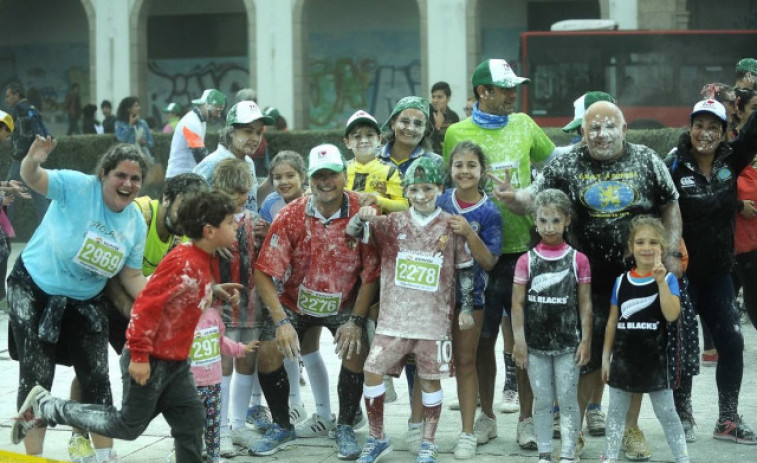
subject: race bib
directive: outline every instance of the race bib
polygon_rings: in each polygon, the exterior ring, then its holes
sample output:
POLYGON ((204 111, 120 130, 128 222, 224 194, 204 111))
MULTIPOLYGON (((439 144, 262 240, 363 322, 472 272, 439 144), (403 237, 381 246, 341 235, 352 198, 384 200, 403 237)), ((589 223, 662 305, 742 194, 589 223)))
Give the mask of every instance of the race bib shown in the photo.
POLYGON ((221 357, 220 346, 220 332, 218 326, 196 330, 192 346, 190 352, 191 365, 195 367, 204 366, 220 361, 221 357))
POLYGON ((432 256, 422 256, 410 252, 400 251, 397 256, 395 271, 395 285, 408 288, 431 292, 437 292, 443 259, 442 255, 432 256))
POLYGON ((300 285, 297 306, 304 313, 316 317, 326 317, 337 313, 341 304, 341 293, 333 293, 321 292, 308 289, 304 285, 300 285))
POLYGON ((519 164, 518 162, 503 162, 499 163, 491 164, 490 171, 498 178, 504 180, 506 177, 506 172, 508 168, 510 170, 511 178, 511 186, 515 189, 519 189, 522 185, 520 177, 519 164))
POLYGON ((73 259, 75 263, 97 274, 110 278, 117 274, 124 260, 125 246, 119 243, 106 239, 100 235, 92 231, 88 231, 85 237, 83 244, 73 259))

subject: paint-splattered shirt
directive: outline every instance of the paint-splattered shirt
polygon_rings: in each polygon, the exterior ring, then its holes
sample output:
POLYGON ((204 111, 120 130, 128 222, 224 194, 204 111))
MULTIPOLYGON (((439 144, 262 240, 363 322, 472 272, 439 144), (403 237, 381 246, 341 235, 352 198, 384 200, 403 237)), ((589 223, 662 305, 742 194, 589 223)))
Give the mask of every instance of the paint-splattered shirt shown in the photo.
MULTIPOLYGON (((628 271, 617 278, 612 294, 611 304, 619 308, 619 317, 617 322, 608 385, 629 392, 651 392, 670 388, 666 351, 667 341, 667 322, 662 313, 657 282, 651 276, 641 277, 628 271)), ((673 274, 667 273, 666 281, 673 295, 680 297, 678 282, 673 274)))
POLYGON ((654 150, 642 145, 624 143, 623 153, 618 159, 607 161, 597 161, 590 156, 586 146, 581 146, 550 161, 544 169, 542 175, 532 187, 534 193, 547 188, 556 188, 565 192, 571 200, 576 212, 576 219, 571 224, 578 241, 578 249, 587 255, 592 267, 592 293, 607 293, 611 291, 615 276, 627 269, 624 260, 628 227, 632 218, 637 215, 644 214, 660 217, 662 206, 678 199, 678 194, 666 166, 654 150))
POLYGON ((464 238, 453 233, 448 219, 450 215, 439 208, 427 218, 420 218, 412 210, 394 213, 371 222, 368 226, 371 244, 381 249, 381 288, 380 307, 376 330, 376 334, 412 339, 439 340, 450 334, 455 305, 455 291, 456 269, 473 266, 473 260, 464 238))
POLYGON ((276 217, 260 250, 255 268, 283 282, 283 291, 279 296, 282 304, 293 311, 321 317, 332 315, 344 309, 351 310, 356 298, 359 280, 367 283, 376 280, 380 273, 380 264, 377 250, 348 235, 345 231, 349 219, 359 211, 358 195, 353 192, 345 191, 340 217, 325 221, 316 217, 313 196, 302 197, 287 204, 276 217))
POLYGON ((160 263, 145 287, 138 296, 133 305, 130 322, 126 333, 127 341, 126 347, 130 350, 132 361, 142 363, 148 361, 149 357, 165 360, 187 360, 193 340, 195 328, 202 312, 208 304, 212 288, 212 278, 210 270, 212 256, 190 242, 175 247, 160 263))
MULTIPOLYGON (((554 144, 537 124, 527 115, 520 113, 509 114, 507 126, 496 129, 479 128, 470 118, 450 126, 445 135, 443 156, 446 163, 449 159, 449 155, 456 145, 463 141, 469 140, 475 142, 484 150, 491 172, 504 181, 506 169, 511 169, 513 187, 517 189, 527 187, 531 184, 531 162, 538 162, 546 160, 555 148, 554 144)), ((501 254, 521 253, 529 249, 531 218, 514 214, 501 202, 495 201, 500 210, 503 232, 501 254)), ((489 181, 484 189, 490 194, 494 185, 489 181)))

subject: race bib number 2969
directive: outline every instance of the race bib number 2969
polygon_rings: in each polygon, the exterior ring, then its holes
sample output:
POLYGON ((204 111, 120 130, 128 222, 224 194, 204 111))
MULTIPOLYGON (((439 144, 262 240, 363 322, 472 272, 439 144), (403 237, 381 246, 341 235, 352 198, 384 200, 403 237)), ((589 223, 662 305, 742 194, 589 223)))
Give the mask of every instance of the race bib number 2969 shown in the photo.
POLYGON ((120 268, 124 258, 125 248, 123 245, 106 239, 90 230, 86 235, 83 243, 81 247, 74 258, 74 262, 83 267, 95 273, 109 278, 114 276, 120 268))

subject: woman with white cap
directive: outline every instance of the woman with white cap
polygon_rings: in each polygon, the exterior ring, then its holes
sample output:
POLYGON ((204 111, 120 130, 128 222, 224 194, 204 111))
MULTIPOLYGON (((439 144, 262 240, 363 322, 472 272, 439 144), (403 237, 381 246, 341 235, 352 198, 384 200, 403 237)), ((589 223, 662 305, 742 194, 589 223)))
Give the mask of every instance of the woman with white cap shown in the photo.
POLYGON ((733 225, 737 211, 737 178, 743 169, 751 163, 757 148, 757 120, 752 114, 736 140, 730 143, 725 141, 728 120, 725 107, 713 98, 697 102, 691 114, 691 130, 681 136, 677 149, 666 161, 679 194, 679 202, 683 223, 683 238, 689 251, 689 263, 687 273, 690 282, 689 293, 702 322, 708 326, 719 354, 716 376, 718 391, 719 418, 712 433, 714 438, 746 444, 757 444, 757 437, 738 414, 738 401, 743 372, 743 355, 744 345, 731 277, 734 243, 733 225))

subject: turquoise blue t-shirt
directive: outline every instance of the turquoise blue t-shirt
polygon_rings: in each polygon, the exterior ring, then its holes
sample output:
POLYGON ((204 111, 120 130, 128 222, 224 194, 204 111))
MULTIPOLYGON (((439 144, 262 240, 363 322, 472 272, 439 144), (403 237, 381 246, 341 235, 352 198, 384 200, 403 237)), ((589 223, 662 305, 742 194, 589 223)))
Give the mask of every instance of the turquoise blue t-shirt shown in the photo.
POLYGON ((48 170, 48 188, 47 197, 52 200, 46 214, 22 253, 23 262, 34 281, 48 295, 60 295, 79 300, 90 299, 102 291, 109 277, 117 274, 124 266, 141 271, 146 231, 145 219, 136 207, 127 207, 120 212, 113 212, 105 204, 102 192, 102 184, 97 177, 70 170, 48 170))

